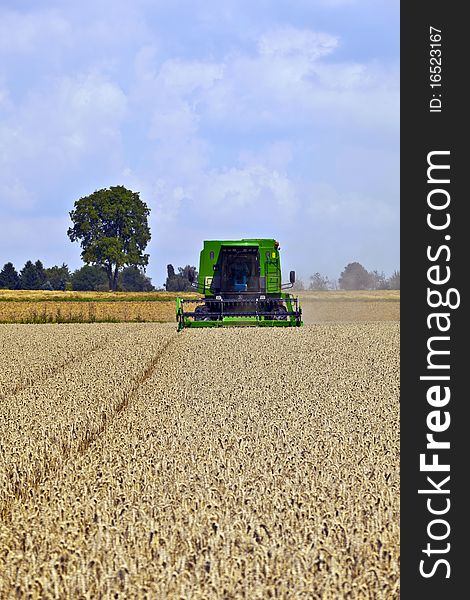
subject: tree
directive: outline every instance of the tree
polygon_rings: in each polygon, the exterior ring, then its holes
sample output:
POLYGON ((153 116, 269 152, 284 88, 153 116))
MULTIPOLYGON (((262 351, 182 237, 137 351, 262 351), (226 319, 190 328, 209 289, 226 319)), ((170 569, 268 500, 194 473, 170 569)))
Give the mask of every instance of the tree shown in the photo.
POLYGON ((19 289, 24 289, 28 290, 39 289, 41 284, 38 275, 38 271, 36 265, 32 263, 29 259, 25 264, 23 268, 20 272, 20 276, 19 289))
POLYGON ((19 282, 19 276, 14 266, 11 262, 5 264, 0 272, 0 288, 5 289, 17 289, 19 282))
POLYGON ((317 272, 314 275, 310 276, 310 282, 309 289, 317 291, 325 291, 329 289, 330 283, 328 277, 324 276, 317 272))
POLYGON ((336 279, 333 279, 329 280, 329 289, 333 290, 337 290, 338 288, 338 282, 336 279))
POLYGON ((47 279, 45 271, 43 264, 40 260, 37 260, 35 264, 37 280, 37 286, 39 286, 35 289, 48 289, 43 287, 46 283, 47 279))
POLYGON ((145 275, 140 268, 130 266, 123 269, 119 276, 119 287, 122 291, 137 292, 145 292, 154 290, 154 288, 149 277, 145 276, 145 275))
POLYGON ((364 290, 370 288, 370 275, 362 265, 356 261, 347 265, 341 274, 339 280, 339 288, 345 290, 364 290))
POLYGON ((178 274, 176 274, 173 266, 170 263, 167 267, 167 277, 165 285, 166 290, 178 292, 187 291, 192 291, 193 289, 191 283, 197 280, 197 272, 196 267, 188 265, 184 267, 178 267, 178 274))
POLYGON ((70 280, 71 274, 67 265, 64 263, 60 267, 56 265, 45 269, 45 273, 47 281, 50 285, 53 290, 65 290, 67 284, 70 280))
POLYGON ((390 277, 388 281, 389 289, 396 290, 400 290, 400 271, 395 270, 391 277, 390 277))
POLYGON ((78 291, 105 291, 108 287, 108 280, 106 272, 99 266, 84 265, 84 266, 73 273, 71 277, 72 289, 78 291))
POLYGON ((179 275, 179 276, 183 278, 183 280, 189 282, 191 285, 191 283, 196 281, 197 279, 197 272, 196 267, 188 265, 184 266, 186 267, 178 267, 179 275))
POLYGON ((176 276, 174 268, 172 264, 168 264, 167 267, 167 281, 172 279, 176 276))
POLYGON ((369 284, 370 287, 375 290, 384 290, 389 289, 389 283, 386 277, 384 272, 379 272, 376 270, 369 272, 370 283, 369 284))
POLYGON ((145 203, 140 199, 138 192, 133 192, 122 186, 115 186, 108 189, 98 190, 88 196, 81 198, 74 203, 74 208, 70 213, 70 217, 73 223, 73 227, 69 228, 67 233, 72 242, 80 240, 82 250, 81 257, 85 263, 100 266, 104 268, 108 278, 109 289, 115 291, 117 287, 119 271, 124 266, 147 266, 149 255, 143 253, 151 237, 148 221, 149 209, 145 203))

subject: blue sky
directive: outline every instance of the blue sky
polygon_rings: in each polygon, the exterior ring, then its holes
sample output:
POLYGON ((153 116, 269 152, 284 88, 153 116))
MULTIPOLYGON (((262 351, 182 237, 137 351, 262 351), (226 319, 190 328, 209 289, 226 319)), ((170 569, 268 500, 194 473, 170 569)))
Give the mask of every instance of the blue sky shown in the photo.
POLYGON ((65 262, 73 269, 81 265, 79 244, 70 242, 66 235, 73 202, 99 188, 122 184, 139 193, 151 210, 150 262, 147 271, 156 286, 164 282, 167 264, 196 264, 203 239, 235 239, 243 237, 274 237, 281 242, 284 272, 293 269, 305 280, 316 271, 335 279, 349 262, 358 261, 369 270, 377 269, 389 275, 399 267, 399 1, 393 0, 208 1, 197 3, 187 0, 45 0, 41 2, 0 0, 0 266, 11 260, 19 270, 28 259, 40 259, 48 266, 65 262))

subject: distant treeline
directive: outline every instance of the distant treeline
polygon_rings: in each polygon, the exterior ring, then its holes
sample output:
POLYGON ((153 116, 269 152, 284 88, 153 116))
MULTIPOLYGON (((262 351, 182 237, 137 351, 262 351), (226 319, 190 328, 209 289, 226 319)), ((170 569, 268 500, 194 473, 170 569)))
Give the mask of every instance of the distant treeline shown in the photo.
MULTIPOLYGON (((33 263, 29 259, 19 273, 11 262, 6 263, 0 272, 0 289, 21 290, 79 291, 109 291, 109 278, 104 269, 99 266, 86 265, 72 272, 65 263, 60 266, 45 267, 39 259, 33 263)), ((119 272, 117 290, 129 292, 146 292, 159 290, 152 285, 151 280, 141 268, 129 266, 124 268, 119 272)), ((177 271, 170 263, 167 267, 167 278, 162 288, 173 292, 194 290, 190 282, 197 280, 197 270, 194 266, 177 267, 177 271)))
MULTIPOLYGON (((46 269, 40 259, 33 263, 29 259, 19 273, 11 262, 6 263, 0 272, 0 288, 13 290, 18 289, 26 290, 99 291, 107 291, 109 287, 108 277, 104 269, 98 266, 86 265, 72 272, 65 263, 60 266, 53 266, 46 269)), ((118 290, 133 292, 147 292, 155 289, 151 282, 150 278, 146 276, 142 269, 135 267, 126 267, 120 271, 118 281, 118 290)))
POLYGON ((300 291, 304 290, 323 291, 339 289, 344 290, 400 290, 400 273, 397 269, 390 277, 386 277, 385 273, 376 270, 368 271, 358 262, 354 262, 348 264, 341 273, 338 280, 331 280, 327 277, 317 272, 309 278, 308 284, 299 279, 294 286, 294 289, 300 291))
MULTIPOLYGON (((72 272, 66 264, 47 268, 38 260, 34 263, 28 260, 19 273, 11 262, 6 263, 0 272, 0 289, 46 290, 105 291, 109 289, 108 277, 104 269, 98 266, 86 265, 72 272)), ((331 280, 318 272, 311 275, 307 284, 299 278, 293 287, 297 291, 305 290, 322 291, 338 289, 345 290, 400 290, 400 272, 396 271, 389 277, 376 270, 368 272, 358 261, 347 265, 337 280, 331 280)), ((121 291, 138 292, 155 291, 150 278, 146 276, 142 268, 129 266, 122 269, 119 273, 117 290, 121 291)), ((188 265, 175 269, 170 263, 167 267, 167 278, 163 286, 168 292, 193 291, 192 283, 198 279, 196 267, 188 265)))

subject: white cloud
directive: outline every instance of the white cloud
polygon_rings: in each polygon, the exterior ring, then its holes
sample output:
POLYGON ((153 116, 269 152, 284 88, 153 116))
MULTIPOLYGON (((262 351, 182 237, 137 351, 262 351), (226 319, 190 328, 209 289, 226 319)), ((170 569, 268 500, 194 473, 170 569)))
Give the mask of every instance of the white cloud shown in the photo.
POLYGON ((372 228, 380 228, 392 223, 396 224, 398 220, 398 213, 395 208, 385 201, 378 198, 368 197, 357 192, 340 192, 329 183, 319 183, 309 187, 308 199, 306 206, 306 214, 314 221, 330 221, 339 225, 348 225, 352 227, 366 225, 372 228))
POLYGON ((148 44, 141 47, 137 52, 134 59, 134 69, 137 81, 143 84, 143 83, 147 84, 155 79, 157 74, 156 69, 157 69, 158 51, 156 44, 148 44))
POLYGON ((120 126, 126 111, 126 97, 120 88, 97 73, 90 73, 57 79, 50 88, 33 91, 0 128, 0 148, 5 149, 0 156, 0 174, 4 183, 2 202, 15 208, 28 208, 51 183, 42 177, 46 172, 56 179, 71 169, 80 168, 84 161, 93 160, 98 156, 101 162, 118 160, 122 150, 120 126))
POLYGON ((10 10, 0 10, 0 53, 4 53, 10 55, 17 53, 31 53, 43 48, 46 39, 49 45, 59 40, 64 43, 71 34, 71 27, 67 20, 58 14, 52 11, 40 11, 32 13, 23 13, 10 10))
POLYGON ((170 60, 165 62, 160 69, 157 79, 157 85, 163 87, 167 93, 172 91, 178 94, 185 95, 189 94, 199 89, 203 90, 211 87, 215 81, 222 78, 224 69, 223 65, 214 63, 206 63, 199 61, 170 60))
POLYGON ((0 110, 6 110, 4 111, 10 110, 13 108, 13 104, 12 104, 9 91, 4 84, 0 89, 0 110))
MULTIPOLYGON (((309 177, 303 174, 300 182, 291 174, 305 149, 299 141, 315 137, 318 127, 337 132, 348 140, 352 156, 358 147, 366 161, 371 151, 354 139, 368 135, 376 138, 392 127, 397 128, 398 96, 397 73, 392 69, 388 72, 376 63, 322 61, 340 44, 337 37, 287 27, 271 31, 260 37, 257 55, 234 53, 224 56, 220 63, 176 60, 165 61, 159 69, 153 49, 144 49, 139 58, 138 93, 132 99, 149 105, 148 131, 155 143, 152 153, 154 174, 148 187, 157 238, 170 242, 173 232, 187 231, 183 239, 189 244, 199 237, 203 239, 220 227, 219 238, 228 222, 232 232, 252 231, 261 226, 265 232, 284 231, 287 237, 297 236, 305 241, 316 227, 324 229, 338 226, 342 232, 379 231, 390 223, 396 226, 397 216, 391 193, 382 198, 380 184, 371 196, 354 186, 348 191, 337 189, 333 183, 315 183, 318 173, 309 177), (234 144, 237 151, 220 166, 213 168, 212 161, 217 149, 234 144), (257 134, 266 142, 252 143, 257 134), (217 133, 207 136, 207 126, 217 133)), ((165 246, 156 240, 160 253, 165 246)), ((338 246, 344 241, 339 239, 334 243, 338 246)))
POLYGON ((253 165, 246 167, 236 168, 214 169, 200 173, 199 177, 193 181, 192 185, 185 189, 177 188, 179 198, 175 198, 175 190, 172 191, 173 196, 168 196, 162 206, 167 206, 169 211, 176 217, 175 206, 180 205, 183 198, 192 205, 188 210, 193 214, 198 212, 202 220, 217 221, 228 219, 234 223, 241 223, 252 218, 256 220, 262 215, 269 221, 274 217, 286 219, 293 218, 299 207, 299 203, 294 186, 286 174, 268 168, 262 165, 253 165))
POLYGON ((314 61, 333 52, 338 45, 339 40, 336 36, 307 30, 300 30, 293 27, 283 27, 276 29, 261 36, 258 43, 258 48, 260 55, 272 58, 288 58, 305 57, 312 61, 314 61))
MULTIPOLYGON (((385 68, 378 63, 336 62, 330 58, 327 62, 322 59, 336 49, 340 39, 330 35, 288 27, 268 32, 258 39, 258 53, 254 56, 239 53, 227 55, 219 65, 211 65, 211 71, 203 80, 204 84, 199 86, 196 100, 190 104, 190 110, 205 122, 220 125, 224 131, 250 132, 269 129, 274 136, 301 127, 312 130, 319 125, 323 126, 329 121, 334 126, 361 131, 388 132, 392 126, 397 130, 399 93, 398 86, 398 70, 394 66, 385 68)), ((181 92, 176 97, 180 99, 195 89, 190 78, 183 75, 192 69, 191 62, 184 68, 180 60, 173 79, 181 82, 180 88, 173 84, 172 92, 181 92)), ((160 76, 159 80, 168 83, 169 77, 160 76)))
POLYGON ((262 164, 271 169, 279 171, 285 171, 293 160, 294 156, 294 147, 293 143, 285 140, 276 140, 263 146, 259 150, 245 149, 241 150, 239 154, 239 162, 245 166, 256 164, 262 164))

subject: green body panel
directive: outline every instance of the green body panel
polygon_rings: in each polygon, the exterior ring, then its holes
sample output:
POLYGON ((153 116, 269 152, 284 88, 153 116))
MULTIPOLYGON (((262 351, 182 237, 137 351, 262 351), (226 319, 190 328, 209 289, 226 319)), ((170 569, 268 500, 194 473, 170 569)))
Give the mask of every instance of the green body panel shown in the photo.
POLYGON ((203 299, 176 299, 176 317, 178 324, 178 330, 188 327, 264 326, 271 327, 293 327, 303 325, 301 318, 301 310, 297 299, 290 294, 282 291, 282 287, 289 287, 289 283, 282 285, 279 244, 275 239, 243 239, 241 240, 214 240, 204 241, 200 257, 197 291, 203 295, 203 299), (241 285, 233 274, 244 261, 247 272, 241 285), (185 312, 184 306, 192 303, 202 305, 209 314, 191 311, 185 312), (282 309, 283 313, 275 312, 282 309))
POLYGON ((214 273, 214 266, 218 264, 224 247, 257 247, 259 254, 259 267, 260 271, 259 275, 261 280, 265 279, 266 288, 260 291, 269 295, 274 294, 278 295, 281 291, 281 271, 279 251, 279 244, 273 239, 243 239, 241 240, 227 240, 221 241, 215 240, 205 241, 200 255, 200 259, 198 281, 198 291, 203 294, 207 299, 216 295, 211 286, 213 281, 214 273))

